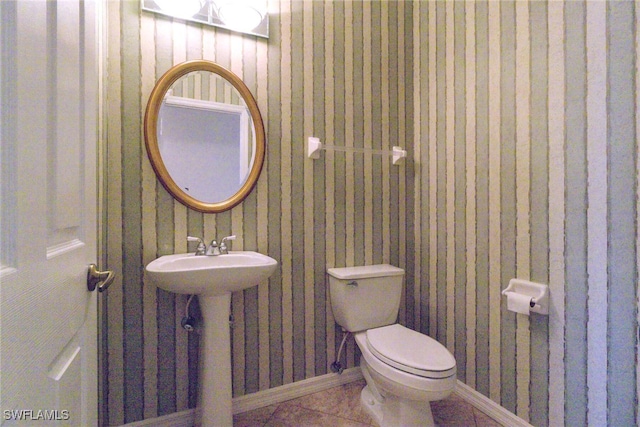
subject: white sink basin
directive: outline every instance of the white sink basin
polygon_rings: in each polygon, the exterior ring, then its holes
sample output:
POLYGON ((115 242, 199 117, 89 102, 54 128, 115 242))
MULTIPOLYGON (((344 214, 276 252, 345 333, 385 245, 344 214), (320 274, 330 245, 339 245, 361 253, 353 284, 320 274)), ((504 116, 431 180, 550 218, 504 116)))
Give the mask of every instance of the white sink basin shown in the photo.
POLYGON ((276 269, 277 261, 260 253, 248 251, 231 251, 227 254, 215 256, 197 256, 191 253, 168 255, 157 258, 146 266, 146 277, 158 287, 167 291, 184 294, 197 294, 201 309, 203 321, 201 338, 199 408, 200 406, 200 419, 197 425, 232 426, 231 344, 229 322, 231 296, 232 292, 252 287, 267 279, 276 269))
POLYGON ((160 288, 172 292, 184 294, 195 294, 209 296, 220 295, 240 290, 254 286, 267 279, 274 271, 277 265, 277 261, 268 256, 253 251, 230 251, 229 253, 217 256, 196 256, 192 253, 176 254, 163 256, 158 258, 147 265, 146 270, 146 276, 160 288))

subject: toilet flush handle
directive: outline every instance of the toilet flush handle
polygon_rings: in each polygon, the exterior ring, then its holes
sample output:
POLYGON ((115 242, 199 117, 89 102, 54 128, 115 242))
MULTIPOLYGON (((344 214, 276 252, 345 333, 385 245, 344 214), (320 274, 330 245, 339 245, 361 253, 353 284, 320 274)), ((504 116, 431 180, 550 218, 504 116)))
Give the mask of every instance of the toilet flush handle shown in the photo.
POLYGON ((352 287, 358 287, 358 285, 357 281, 353 280, 349 282, 348 281, 347 286, 352 287))

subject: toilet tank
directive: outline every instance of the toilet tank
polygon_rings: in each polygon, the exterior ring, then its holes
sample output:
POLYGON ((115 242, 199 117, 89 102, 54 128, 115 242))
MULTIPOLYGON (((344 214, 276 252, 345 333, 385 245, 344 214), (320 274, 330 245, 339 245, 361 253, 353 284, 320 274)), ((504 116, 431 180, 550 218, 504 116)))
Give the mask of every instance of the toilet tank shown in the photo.
POLYGON ((402 290, 404 270, 388 264, 328 269, 330 290, 330 298, 332 309, 336 322, 351 333, 396 323, 402 290))

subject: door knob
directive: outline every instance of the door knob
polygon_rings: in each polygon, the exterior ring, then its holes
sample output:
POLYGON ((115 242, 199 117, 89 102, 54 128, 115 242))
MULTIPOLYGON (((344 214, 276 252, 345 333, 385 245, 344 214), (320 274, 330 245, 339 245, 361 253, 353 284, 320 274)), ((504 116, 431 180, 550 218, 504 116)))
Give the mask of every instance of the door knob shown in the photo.
POLYGON ((115 277, 115 273, 110 270, 102 271, 98 271, 96 264, 90 264, 87 276, 87 287, 89 291, 93 291, 97 288, 99 292, 103 292, 110 286, 113 281, 115 277))

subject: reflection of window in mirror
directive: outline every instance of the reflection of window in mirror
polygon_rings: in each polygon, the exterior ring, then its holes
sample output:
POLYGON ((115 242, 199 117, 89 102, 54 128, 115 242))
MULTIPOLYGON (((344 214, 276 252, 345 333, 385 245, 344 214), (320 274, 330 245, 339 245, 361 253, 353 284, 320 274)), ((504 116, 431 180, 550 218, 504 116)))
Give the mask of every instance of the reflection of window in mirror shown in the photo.
POLYGON ((166 96, 161 108, 158 119, 158 138, 159 148, 167 169, 177 184, 188 194, 200 200, 209 201, 225 200, 232 196, 246 179, 253 159, 252 140, 250 130, 251 126, 248 109, 243 106, 211 101, 172 96, 166 96))

